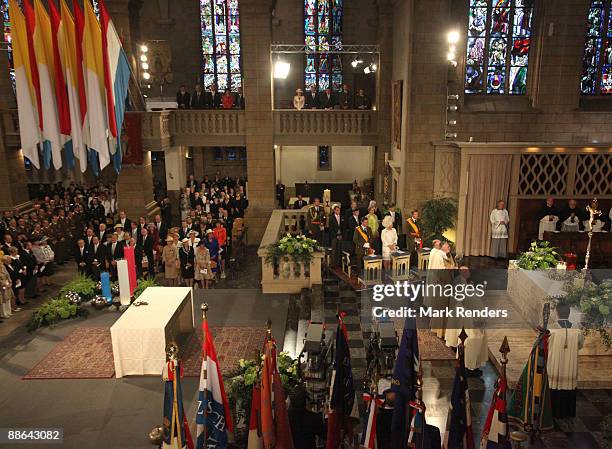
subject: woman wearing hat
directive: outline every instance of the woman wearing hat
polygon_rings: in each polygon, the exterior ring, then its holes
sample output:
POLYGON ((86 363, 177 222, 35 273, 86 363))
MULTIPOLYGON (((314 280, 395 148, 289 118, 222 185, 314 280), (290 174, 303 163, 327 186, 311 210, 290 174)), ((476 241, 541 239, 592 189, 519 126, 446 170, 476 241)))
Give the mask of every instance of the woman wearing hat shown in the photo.
POLYGON ((218 271, 219 257, 219 244, 217 240, 214 235, 213 231, 210 229, 206 231, 206 235, 205 244, 208 249, 210 254, 211 263, 211 267, 213 274, 215 278, 218 271))
POLYGON ((162 256, 162 262, 164 266, 164 277, 168 286, 178 286, 178 270, 180 266, 180 262, 178 256, 178 249, 172 236, 168 236, 166 239, 167 244, 163 247, 162 256))
POLYGON ((190 245, 190 239, 184 238, 179 252, 179 256, 181 273, 181 277, 184 279, 186 286, 192 287, 194 280, 194 253, 193 249, 190 245))
POLYGON ((196 248, 195 253, 195 280, 200 283, 200 288, 208 289, 209 280, 213 279, 213 274, 212 270, 211 263, 210 253, 204 242, 200 242, 196 248))
POLYGON ((393 219, 390 215, 384 217, 382 224, 384 228, 381 233, 382 249, 383 262, 385 269, 391 269, 391 253, 396 251, 397 247, 398 237, 397 232, 392 224, 394 224, 393 219))
POLYGON ((16 307, 14 294, 12 288, 12 281, 5 265, 10 265, 12 261, 11 256, 5 256, 1 250, 0 252, 0 318, 7 318, 11 316, 14 310, 16 311, 21 310, 16 307))
POLYGON ((293 98, 293 104, 295 109, 297 110, 301 110, 304 108, 305 104, 305 97, 303 94, 303 90, 298 88, 294 97, 293 98))

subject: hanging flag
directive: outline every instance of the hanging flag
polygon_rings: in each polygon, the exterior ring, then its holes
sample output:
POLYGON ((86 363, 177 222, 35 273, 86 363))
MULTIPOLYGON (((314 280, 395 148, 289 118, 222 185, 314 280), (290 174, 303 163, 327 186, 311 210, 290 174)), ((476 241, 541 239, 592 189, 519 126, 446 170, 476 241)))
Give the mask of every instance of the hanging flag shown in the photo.
POLYGON ((410 402, 416 398, 416 386, 417 378, 420 368, 420 361, 416 323, 414 319, 406 318, 394 368, 391 389, 395 394, 395 403, 393 413, 391 429, 391 440, 394 446, 401 447, 405 447, 408 436, 409 423, 411 418, 410 409, 410 402))
POLYGON ((89 0, 85 0, 84 5, 85 10, 83 59, 84 57, 87 113, 87 120, 89 131, 86 142, 88 147, 95 151, 96 155, 90 155, 90 161, 95 164, 93 156, 97 156, 100 169, 104 169, 110 162, 110 156, 107 138, 108 118, 106 107, 105 94, 102 42, 101 29, 92 6, 89 0))
MULTIPOLYGON (((422 449, 429 447, 435 447, 434 445, 426 443, 429 441, 429 435, 425 419, 425 405, 421 400, 409 401, 409 412, 410 420, 408 428, 407 448, 422 449)), ((437 433, 439 442, 439 430, 437 433)))
POLYGON ((523 426, 528 431, 538 432, 548 430, 553 428, 552 410, 546 365, 548 357, 548 347, 549 331, 540 326, 538 336, 535 342, 526 365, 510 397, 508 407, 508 419, 523 426))
POLYGON ((41 99, 40 108, 44 121, 40 122, 43 141, 43 154, 46 166, 50 166, 51 159, 56 170, 62 167, 61 149, 63 144, 60 134, 58 113, 55 89, 55 61, 53 49, 51 23, 48 15, 40 0, 34 0, 34 9, 35 25, 33 38, 40 85, 40 93, 41 99))
MULTIPOLYGON (((84 51, 84 44, 85 22, 84 14, 77 1, 73 1, 74 17, 75 46, 74 49, 76 67, 77 91, 78 93, 81 133, 85 154, 82 150, 76 151, 80 159, 84 157, 85 161, 80 160, 80 166, 82 171, 86 170, 89 154, 96 153, 87 147, 86 143, 90 141, 89 126, 87 122, 87 109, 85 74, 84 51)), ((91 168, 96 169, 97 165, 91 168)))
POLYGON ((75 167, 73 148, 71 140, 71 126, 69 102, 68 94, 65 75, 65 69, 66 65, 63 38, 63 25, 60 14, 53 0, 48 2, 51 22, 51 33, 52 47, 54 62, 54 70, 53 74, 55 85, 55 94, 57 105, 57 111, 61 141, 63 143, 64 153, 68 167, 71 169, 75 167))
POLYGON ((104 73, 108 119, 108 126, 109 148, 116 171, 120 170, 122 157, 120 140, 129 81, 131 75, 129 63, 116 30, 107 10, 103 0, 99 0, 100 16, 102 36, 102 42, 104 73))
POLYGON ((263 441, 261 431, 261 421, 260 417, 261 405, 261 389, 259 385, 255 384, 253 387, 250 416, 249 421, 249 428, 247 449, 263 449, 263 441))
POLYGON ((362 449, 377 449, 377 436, 376 432, 377 414, 379 408, 384 401, 383 401, 382 397, 378 396, 376 392, 364 392, 362 398, 367 407, 367 413, 365 423, 365 428, 363 432, 360 444, 362 449))
POLYGON ((163 428, 163 449, 184 449, 182 448, 194 449, 193 442, 189 431, 189 427, 184 412, 181 379, 183 375, 183 367, 181 362, 177 359, 170 359, 164 366, 162 377, 165 383, 164 387, 163 428))
POLYGON ((9 0, 9 12, 12 29, 12 38, 15 81, 19 123, 21 148, 24 156, 28 158, 35 167, 40 169, 40 162, 38 152, 38 145, 41 141, 40 130, 38 123, 38 113, 36 103, 36 91, 32 77, 32 69, 30 65, 30 56, 28 46, 28 34, 26 20, 21 10, 15 0, 9 0))
POLYGON ((203 339, 203 346, 202 350, 203 358, 200 380, 200 384, 198 400, 198 408, 196 418, 196 449, 206 449, 210 448, 221 449, 226 449, 233 434, 233 425, 227 398, 212 336, 209 330, 208 323, 205 318, 202 323, 203 339))
POLYGON ((338 326, 336 331, 335 348, 336 351, 330 386, 330 398, 328 414, 328 425, 326 449, 338 449, 345 437, 353 434, 353 424, 354 420, 359 420, 359 415, 354 386, 347 332, 343 320, 343 312, 338 318, 338 326))
POLYGON ((472 431, 471 416, 471 410, 467 376, 465 367, 464 350, 465 331, 462 329, 458 351, 458 357, 456 361, 456 369, 446 426, 442 449, 475 449, 475 445, 472 431))
POLYGON ((83 130, 81 110, 81 100, 79 94, 79 73, 82 81, 82 66, 77 64, 77 57, 76 50, 78 47, 76 35, 75 21, 65 0, 61 0, 60 8, 61 24, 62 24, 59 35, 59 41, 62 51, 69 110, 70 130, 70 134, 71 140, 65 144, 67 159, 70 148, 75 156, 79 159, 80 171, 85 173, 87 166, 87 157, 85 145, 83 139, 83 130))
POLYGON ((284 390, 277 364, 276 349, 275 341, 269 335, 264 344, 264 357, 261 382, 261 420, 263 443, 265 449, 293 449, 293 440, 287 412, 284 390))
POLYGON ((509 438, 507 410, 506 405, 506 400, 507 382, 505 376, 502 375, 497 382, 487 417, 481 440, 480 449, 513 449, 509 438))

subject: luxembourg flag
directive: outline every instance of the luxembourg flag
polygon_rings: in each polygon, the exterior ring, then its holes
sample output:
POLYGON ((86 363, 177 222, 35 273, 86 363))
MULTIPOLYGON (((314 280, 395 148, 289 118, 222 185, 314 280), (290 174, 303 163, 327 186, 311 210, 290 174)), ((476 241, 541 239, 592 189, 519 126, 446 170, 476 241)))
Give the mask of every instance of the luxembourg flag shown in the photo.
POLYGON ((108 118, 108 128, 109 150, 113 158, 115 169, 119 172, 121 165, 121 158, 120 137, 123 121, 129 81, 131 74, 127 57, 124 51, 120 40, 103 0, 99 0, 100 17, 102 36, 103 64, 104 68, 104 83, 105 87, 108 118))
POLYGON ((226 449, 233 433, 233 425, 219 365, 212 336, 209 330, 207 319, 202 323, 203 331, 203 359, 198 400, 198 409, 196 417, 196 434, 197 438, 196 449, 205 449, 209 448, 226 449))
POLYGON ((28 45, 28 33, 26 27, 26 20, 21 10, 15 0, 9 0, 9 10, 13 36, 13 54, 18 112, 21 144, 23 153, 36 168, 40 168, 40 164, 37 145, 41 142, 40 132, 37 115, 36 96, 36 90, 33 82, 28 45))
POLYGON ((55 60, 53 48, 51 24, 48 14, 40 0, 35 0, 34 5, 35 24, 34 39, 34 49, 39 73, 41 102, 40 107, 44 120, 39 123, 42 132, 43 142, 43 155, 46 167, 50 166, 51 155, 53 160, 53 165, 56 170, 62 167, 61 151, 63 144, 60 134, 59 121, 55 87, 55 60))
POLYGON ((84 0, 85 16, 83 47, 83 53, 85 69, 86 100, 87 106, 87 116, 86 120, 89 125, 89 132, 87 146, 97 153, 100 169, 104 169, 110 162, 110 157, 107 138, 107 127, 108 118, 106 108, 105 97, 104 73, 101 29, 90 0, 84 0))

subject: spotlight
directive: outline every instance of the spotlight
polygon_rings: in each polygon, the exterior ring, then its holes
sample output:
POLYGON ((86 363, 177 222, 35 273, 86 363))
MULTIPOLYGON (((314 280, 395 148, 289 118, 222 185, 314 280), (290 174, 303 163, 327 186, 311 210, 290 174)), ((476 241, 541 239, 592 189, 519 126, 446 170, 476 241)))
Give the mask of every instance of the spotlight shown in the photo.
POLYGON ((148 52, 148 47, 144 44, 140 46, 140 50, 143 54, 144 53, 148 52))
POLYGON ((455 126, 457 124, 457 120, 450 120, 446 123, 451 126, 455 126))
POLYGON ((146 72, 143 72, 143 78, 146 80, 150 79, 151 76, 150 73, 146 72))
POLYGON ((450 100, 459 100, 459 95, 457 94, 451 94, 447 96, 447 99, 450 100))
POLYGON ((147 62, 148 60, 147 56, 145 54, 141 54, 140 59, 141 62, 147 62))
POLYGON ((274 66, 274 78, 277 79, 286 79, 289 73, 290 69, 290 63, 283 61, 279 60, 277 60, 274 66))
POLYGON ((371 72, 371 71, 369 66, 366 66, 363 70, 365 74, 370 74, 371 72))
POLYGON ((377 64, 373 63, 370 66, 370 68, 372 72, 376 72, 377 70, 377 64))
POLYGON ((454 112, 458 110, 458 106, 456 105, 449 105, 448 108, 449 111, 453 111, 454 112))
POLYGON ((447 40, 449 44, 457 44, 459 41, 460 37, 460 33, 456 30, 452 30, 448 33, 447 38, 447 40))
POLYGON ((455 58, 456 58, 455 52, 451 51, 450 50, 447 54, 447 60, 450 62, 455 62, 455 58))
POLYGON ((147 62, 143 62, 141 65, 142 69, 146 71, 147 70, 149 69, 149 64, 147 62))
POLYGON ((456 139, 457 137, 457 133, 446 133, 445 135, 446 139, 456 139))
POLYGON ((352 67, 355 68, 359 65, 363 63, 363 60, 362 60, 355 58, 351 63, 352 67))

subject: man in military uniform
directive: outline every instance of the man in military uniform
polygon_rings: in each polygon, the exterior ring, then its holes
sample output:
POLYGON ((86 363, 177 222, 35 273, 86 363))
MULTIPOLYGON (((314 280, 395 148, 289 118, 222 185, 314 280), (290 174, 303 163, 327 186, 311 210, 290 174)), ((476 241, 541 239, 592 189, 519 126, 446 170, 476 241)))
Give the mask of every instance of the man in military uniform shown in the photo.
POLYGON ((320 204, 319 198, 314 198, 314 204, 308 209, 307 220, 307 225, 310 236, 315 239, 321 244, 325 220, 325 213, 323 208, 320 204))
POLYGON ((363 268, 363 258, 371 253, 370 243, 372 236, 371 230, 368 226, 368 220, 367 216, 361 217, 361 225, 355 228, 353 236, 353 241, 355 248, 356 265, 360 268, 363 268))
POLYGON ((410 217, 406 220, 407 222, 407 234, 406 241, 407 249, 411 254, 411 265, 416 265, 417 257, 416 250, 422 248, 422 243, 421 224, 420 215, 418 210, 413 210, 410 217))

